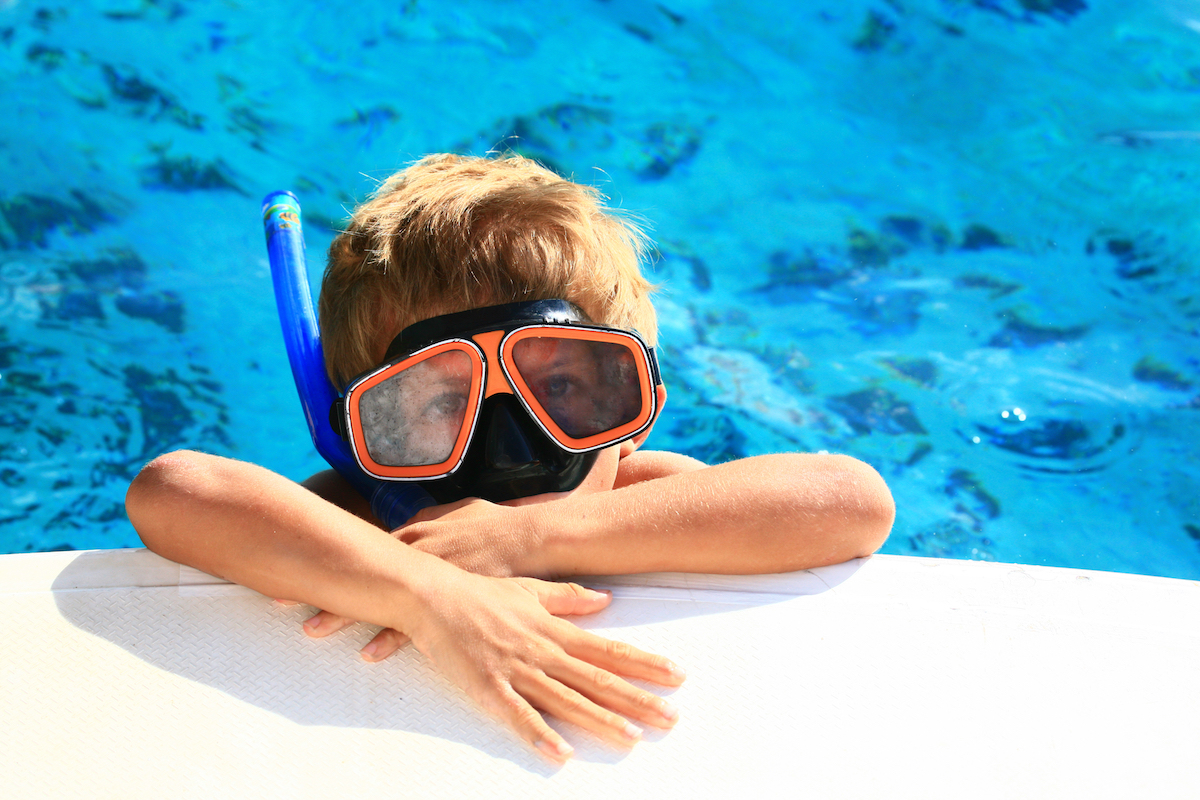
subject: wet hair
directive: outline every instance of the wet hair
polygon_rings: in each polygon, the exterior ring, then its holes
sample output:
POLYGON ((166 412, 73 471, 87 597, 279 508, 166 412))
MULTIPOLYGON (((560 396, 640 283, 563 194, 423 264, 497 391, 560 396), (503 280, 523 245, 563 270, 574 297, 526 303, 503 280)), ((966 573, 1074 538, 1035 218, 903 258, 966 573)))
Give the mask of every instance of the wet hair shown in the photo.
POLYGON ((320 296, 320 321, 327 372, 338 387, 375 365, 390 341, 406 326, 434 316, 503 303, 560 298, 576 303, 593 322, 637 331, 652 345, 656 339, 656 317, 649 297, 652 287, 639 268, 650 242, 636 222, 606 207, 598 190, 569 181, 523 157, 487 158, 432 154, 392 176, 355 211, 347 227, 331 244, 320 296))

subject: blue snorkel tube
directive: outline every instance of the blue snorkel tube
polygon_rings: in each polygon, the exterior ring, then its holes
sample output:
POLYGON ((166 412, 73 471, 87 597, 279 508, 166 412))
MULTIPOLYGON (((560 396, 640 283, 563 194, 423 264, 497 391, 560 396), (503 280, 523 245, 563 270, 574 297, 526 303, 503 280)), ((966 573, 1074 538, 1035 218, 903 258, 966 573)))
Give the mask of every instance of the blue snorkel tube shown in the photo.
POLYGON ((330 427, 328 414, 333 403, 340 395, 327 377, 319 331, 308 281, 299 203, 294 195, 286 191, 270 193, 263 201, 262 215, 276 300, 284 339, 296 386, 314 445, 322 457, 369 502, 376 517, 390 529, 400 527, 420 510, 436 503, 425 490, 413 484, 379 481, 361 471, 346 442, 330 427))

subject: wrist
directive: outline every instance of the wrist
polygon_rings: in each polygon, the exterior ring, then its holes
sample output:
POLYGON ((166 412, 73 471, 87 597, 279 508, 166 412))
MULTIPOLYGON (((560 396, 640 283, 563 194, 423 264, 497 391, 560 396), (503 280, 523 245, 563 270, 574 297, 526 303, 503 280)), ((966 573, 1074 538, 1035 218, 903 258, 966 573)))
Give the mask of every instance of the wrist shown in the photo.
POLYGON ((590 516, 599 512, 586 501, 588 496, 575 496, 527 507, 523 522, 530 560, 528 569, 524 574, 545 579, 554 579, 593 573, 587 566, 590 560, 585 550, 587 539, 586 527, 590 516))
POLYGON ((385 619, 370 621, 402 632, 417 640, 422 624, 440 604, 440 598, 453 591, 451 584, 464 571, 445 560, 406 545, 401 545, 406 551, 407 568, 402 581, 397 584, 384 587, 384 595, 380 600, 380 605, 386 615, 385 619))
POLYGON ((562 501, 549 501, 519 506, 514 509, 512 535, 519 544, 520 554, 512 566, 512 575, 551 579, 562 574, 557 556, 559 552, 556 520, 562 513, 562 501))

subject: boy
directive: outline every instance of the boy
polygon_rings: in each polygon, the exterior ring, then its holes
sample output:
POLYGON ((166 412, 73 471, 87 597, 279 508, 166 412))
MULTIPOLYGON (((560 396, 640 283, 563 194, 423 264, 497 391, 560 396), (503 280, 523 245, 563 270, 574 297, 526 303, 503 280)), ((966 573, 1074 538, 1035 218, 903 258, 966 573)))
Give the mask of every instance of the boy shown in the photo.
POLYGON ((847 457, 797 454, 761 456, 709 467, 679 454, 638 451, 666 398, 653 353, 656 321, 640 266, 648 241, 636 227, 604 208, 596 191, 569 182, 523 158, 478 159, 445 155, 426 158, 386 181, 332 244, 319 302, 327 372, 347 392, 331 415, 366 472, 385 479, 417 481, 439 501, 388 536, 361 497, 333 471, 316 474, 302 487, 256 466, 197 453, 172 453, 153 460, 134 481, 127 496, 127 512, 147 547, 164 556, 272 595, 324 608, 304 626, 309 635, 324 636, 358 619, 384 628, 362 651, 371 662, 385 658, 409 640, 480 704, 556 762, 573 752, 534 708, 559 716, 627 747, 642 735, 630 719, 663 728, 675 724, 676 710, 617 675, 678 686, 684 674, 668 660, 588 633, 553 615, 591 614, 608 604, 609 596, 546 579, 575 575, 675 571, 742 573, 792 571, 869 555, 886 539, 895 513, 891 495, 874 469, 847 457))

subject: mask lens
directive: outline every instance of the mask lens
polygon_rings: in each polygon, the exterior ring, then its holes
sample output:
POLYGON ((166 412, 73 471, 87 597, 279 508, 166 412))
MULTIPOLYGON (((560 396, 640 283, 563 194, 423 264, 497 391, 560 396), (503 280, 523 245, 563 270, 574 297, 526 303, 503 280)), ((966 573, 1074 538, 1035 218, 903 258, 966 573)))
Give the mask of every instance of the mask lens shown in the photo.
POLYGON ((474 405, 473 389, 472 360, 465 350, 455 349, 440 352, 399 366, 396 372, 362 392, 358 404, 358 417, 365 445, 372 460, 385 467, 412 467, 442 464, 450 459, 462 434, 467 413, 474 405))
POLYGON ((537 335, 523 337, 512 346, 512 363, 536 405, 560 430, 573 440, 582 440, 625 427, 643 415, 648 405, 638 364, 644 357, 632 343, 616 340, 537 335))

